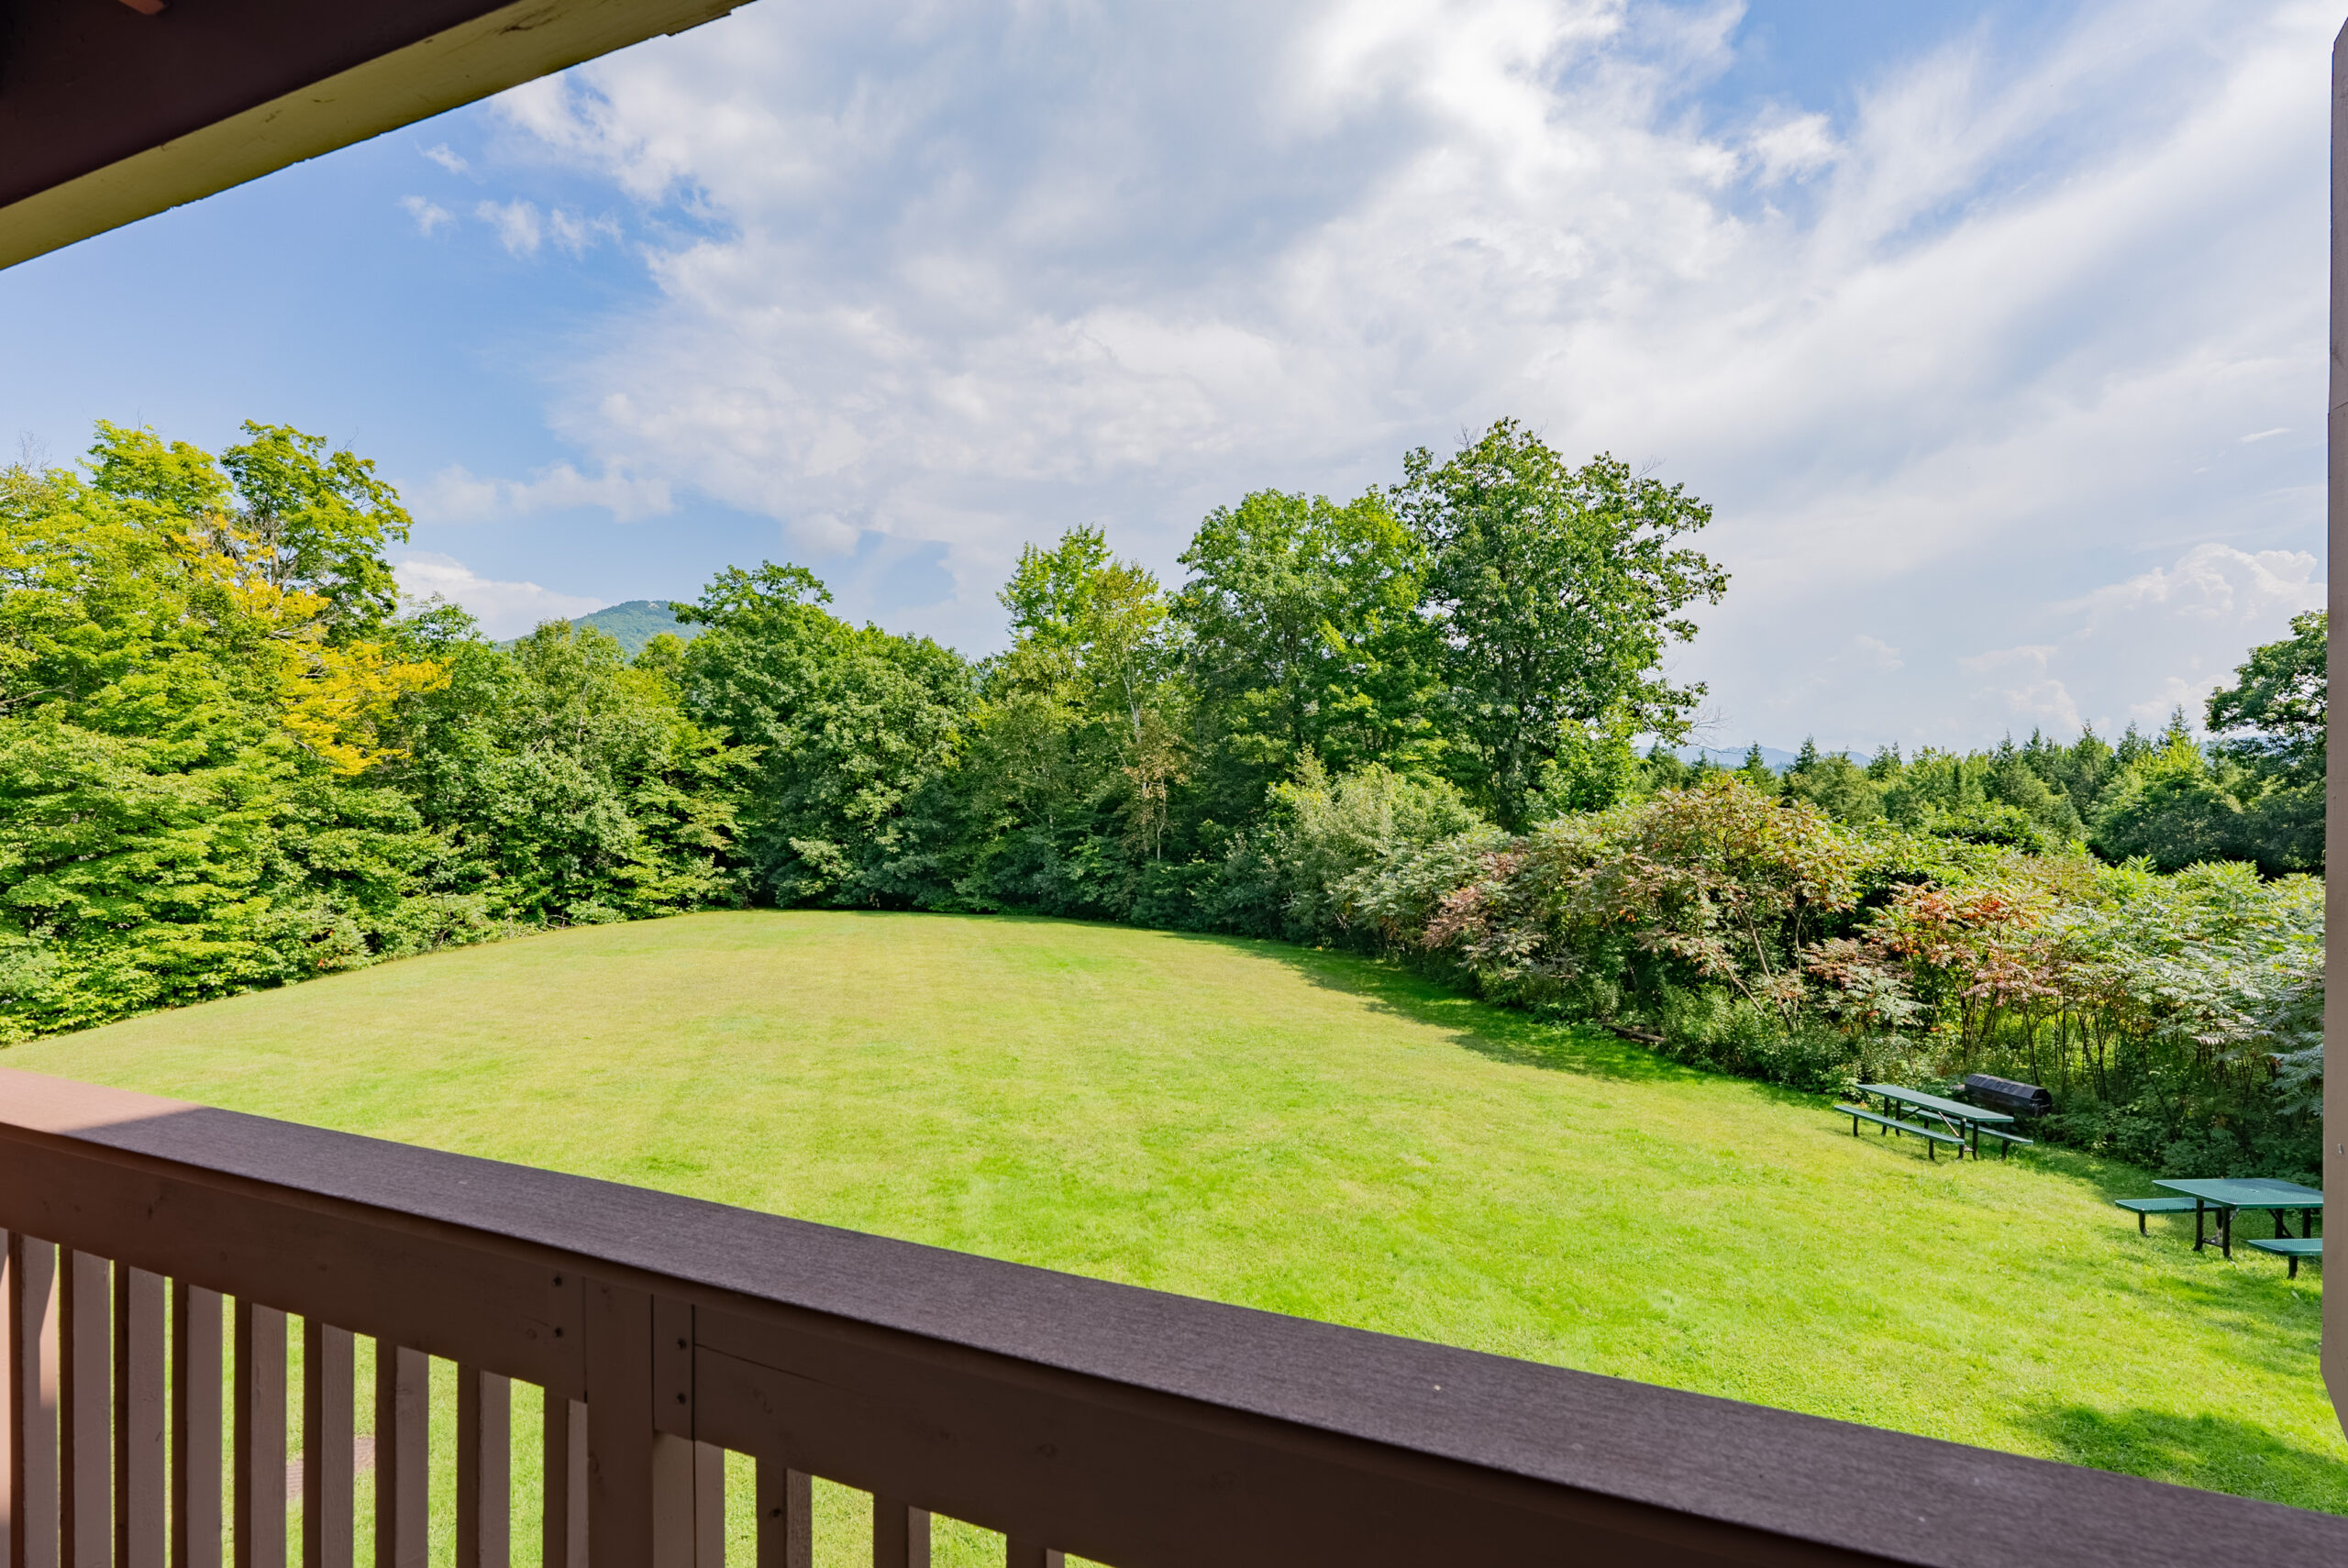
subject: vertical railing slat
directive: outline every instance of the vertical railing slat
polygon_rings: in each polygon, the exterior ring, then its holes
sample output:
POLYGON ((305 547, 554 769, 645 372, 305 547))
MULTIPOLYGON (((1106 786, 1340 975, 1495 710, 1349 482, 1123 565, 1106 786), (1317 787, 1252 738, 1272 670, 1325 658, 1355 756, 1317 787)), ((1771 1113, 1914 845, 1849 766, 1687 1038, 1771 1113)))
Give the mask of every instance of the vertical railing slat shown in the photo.
POLYGON ((222 1515, 222 1297, 215 1292, 177 1280, 172 1285, 171 1402, 171 1568, 221 1568, 222 1515))
POLYGON ((376 1345, 375 1443, 375 1568, 425 1568, 428 1557, 429 1359, 424 1353, 379 1339, 376 1345))
POLYGON ((930 1514, 900 1499, 876 1494, 873 1502, 873 1568, 930 1568, 930 1514))
POLYGON ((109 1568, 113 1553, 111 1265, 105 1257, 70 1250, 61 1256, 61 1558, 66 1568, 109 1568))
POLYGON ((694 1443, 693 1510, 693 1568, 725 1568, 725 1449, 712 1443, 694 1443))
POLYGON ((511 1461, 511 1386, 509 1378, 470 1366, 459 1367, 457 1538, 457 1568, 510 1568, 511 1461))
POLYGON ((238 1297, 235 1314, 233 1544, 235 1568, 286 1568, 287 1328, 283 1312, 238 1297))
POLYGON ((1006 1541, 1006 1568, 1063 1568, 1065 1555, 1060 1551, 1045 1546, 1035 1540, 1013 1535, 1006 1541))
POLYGON ((304 1332, 303 1568, 352 1568, 355 1541, 354 1496, 355 1347, 352 1332, 305 1317, 304 1332))
POLYGON ((115 1268, 114 1331, 115 1562, 116 1568, 165 1568, 168 1547, 166 1529, 168 1494, 166 1436, 166 1280, 157 1274, 117 1262, 115 1268))
POLYGON ((781 1463, 761 1457, 757 1461, 756 1491, 758 1501, 757 1539, 757 1568, 812 1568, 812 1477, 805 1473, 792 1470, 781 1463))
POLYGON ((654 1433, 648 1477, 653 1534, 649 1568, 693 1568, 695 1523, 695 1446, 691 1439, 666 1432, 654 1433))
POLYGON ((587 1405, 549 1391, 546 1394, 543 1424, 542 1562, 545 1568, 588 1568, 587 1532, 588 1484, 587 1466, 587 1405))
POLYGON ((0 1286, 7 1304, 6 1355, 10 1384, 7 1406, 7 1560, 12 1568, 56 1568, 59 1554, 58 1370, 59 1305, 56 1288, 58 1250, 52 1243, 18 1233, 6 1233, 6 1280, 0 1286))

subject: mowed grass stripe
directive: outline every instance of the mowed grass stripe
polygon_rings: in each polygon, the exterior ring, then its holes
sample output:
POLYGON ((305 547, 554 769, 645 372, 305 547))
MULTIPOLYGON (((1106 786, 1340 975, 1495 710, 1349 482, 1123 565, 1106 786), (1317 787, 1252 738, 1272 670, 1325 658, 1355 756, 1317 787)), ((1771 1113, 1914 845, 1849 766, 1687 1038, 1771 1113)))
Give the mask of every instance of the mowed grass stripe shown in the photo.
POLYGON ((2348 1454, 2317 1373, 2320 1273, 2191 1253, 2189 1226, 2155 1219, 2149 1242, 2107 1199, 2148 1189, 2142 1172, 2046 1148, 1981 1165, 1925 1162, 1916 1141, 1858 1137, 1818 1100, 1678 1066, 1594 1031, 1548 1027, 1357 958, 1265 944, 1030 919, 779 911, 574 930, 392 965, 14 1048, 6 1064, 645 1186, 1089 1275, 2334 1511, 2348 1511, 2348 1454))

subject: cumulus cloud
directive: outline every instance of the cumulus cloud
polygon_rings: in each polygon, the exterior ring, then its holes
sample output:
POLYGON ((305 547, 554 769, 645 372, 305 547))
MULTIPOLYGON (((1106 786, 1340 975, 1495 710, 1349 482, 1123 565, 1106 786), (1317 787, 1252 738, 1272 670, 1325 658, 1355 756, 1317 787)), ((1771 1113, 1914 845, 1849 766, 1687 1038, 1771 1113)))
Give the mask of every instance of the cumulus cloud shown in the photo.
POLYGON ((1747 142, 1748 152, 1757 167, 1759 182, 1767 186, 1811 176, 1832 165, 1841 149, 1831 130, 1830 117, 1821 112, 1785 116, 1754 133, 1747 142))
POLYGON ((490 226, 509 255, 519 257, 535 256, 544 240, 544 228, 538 209, 534 203, 524 199, 506 203, 480 202, 475 208, 475 217, 490 226))
POLYGON ((415 223, 420 235, 429 238, 437 228, 455 222, 454 215, 436 203, 418 195, 410 195, 402 199, 401 205, 415 223))
POLYGON ((558 248, 574 256, 580 255, 604 240, 617 240, 620 233, 616 220, 608 215, 589 218, 558 207, 549 210, 548 216, 548 234, 558 248))
POLYGON ((582 508, 601 509, 624 524, 667 513, 672 505, 669 482, 658 478, 638 478, 608 462, 600 475, 588 476, 565 462, 540 470, 526 481, 478 477, 460 465, 441 469, 406 497, 410 512, 426 523, 482 523, 582 508))
POLYGON ((535 256, 548 234, 537 216, 537 202, 482 202, 472 209, 472 216, 493 227, 508 256, 535 256))
POLYGON ((2043 607, 2037 627, 2045 639, 1966 653, 1952 661, 1971 707, 1971 732, 2045 730, 2066 736, 2087 724, 2111 738, 2132 724, 2148 731, 2160 727, 2178 707, 2198 731, 2208 693, 2231 680, 2251 646, 2286 635, 2291 616, 2323 605, 2325 591, 2316 557, 2304 551, 2245 551, 2216 542, 2189 547, 2175 560, 2043 607))
POLYGON ((2249 646, 2286 635, 2292 616, 2324 606, 2326 591, 2318 560, 2310 552, 2276 550, 2248 552, 2215 542, 2190 548, 2170 566, 2152 569, 2061 604, 2056 612, 2076 618, 2062 655, 2089 690, 2121 693, 2099 717, 2103 728, 2132 722, 2149 726, 2165 720, 2172 708, 2182 704, 2198 728, 2204 700, 2214 688, 2229 682, 2249 646), (2126 670, 2143 672, 2143 690, 2130 693, 2118 678, 2126 670))
POLYGON ((456 559, 442 553, 411 552, 393 563, 394 575, 404 597, 418 601, 438 598, 460 605, 477 618, 485 635, 501 639, 520 635, 547 620, 568 620, 602 607, 603 601, 554 591, 530 581, 502 581, 483 578, 456 559))
POLYGON ((423 156, 452 174, 462 175, 470 172, 471 166, 469 160, 442 143, 420 149, 423 156))
MULTIPOLYGON (((1713 113, 1703 96, 1736 56, 1740 8, 1614 0, 1329 0, 1282 7, 797 6, 770 4, 505 94, 499 113, 524 144, 658 215, 649 303, 615 315, 559 375, 548 418, 597 467, 776 517, 808 549, 845 549, 863 535, 943 547, 954 595, 921 613, 923 628, 980 648, 999 634, 991 594, 1021 542, 1097 519, 1127 548, 1167 569, 1202 512, 1259 485, 1345 491, 1395 476, 1400 450, 1517 414, 1565 449, 1652 460, 1716 504, 1709 547, 1737 578, 1679 673, 1710 681, 1726 727, 1810 726, 1830 712, 1848 741, 1990 738, 2008 723, 2128 713, 2205 678, 2177 637, 2140 637, 2140 665, 2086 659, 2053 626, 2111 616, 2115 555, 2229 538, 2259 561, 2317 536, 2316 441, 2301 413, 2322 396, 2324 113, 2331 14, 2298 0, 2092 3, 2021 50, 1980 31, 1855 84, 1849 103, 1713 113), (2062 649, 2042 675, 1966 661, 2040 645, 2062 649), (1898 628, 1891 665, 1856 646, 1898 628)), ((523 201, 480 209, 516 255, 565 232, 523 201)), ((2189 622, 2205 602, 2183 583, 2127 611, 2129 626, 2189 622)))
POLYGON ((507 253, 519 258, 535 257, 549 238, 558 248, 576 257, 604 239, 616 239, 620 233, 616 220, 607 215, 590 218, 556 206, 542 213, 534 202, 519 199, 504 203, 483 201, 476 205, 475 216, 491 226, 507 253))

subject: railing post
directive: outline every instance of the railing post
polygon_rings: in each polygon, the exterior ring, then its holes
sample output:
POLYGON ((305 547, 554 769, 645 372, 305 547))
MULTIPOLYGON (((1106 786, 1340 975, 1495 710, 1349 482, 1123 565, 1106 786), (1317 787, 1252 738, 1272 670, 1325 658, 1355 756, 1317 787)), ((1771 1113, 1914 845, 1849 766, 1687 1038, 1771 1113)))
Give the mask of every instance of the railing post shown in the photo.
POLYGON ((171 1404, 172 1419, 171 1568, 220 1568, 222 1530, 222 1298, 217 1293, 177 1280, 172 1286, 171 1404))
POLYGON ((656 1336, 656 1302, 649 1294, 587 1280, 585 1310, 589 1462, 589 1554, 595 1568, 691 1568, 693 1556, 693 1459, 690 1435, 692 1423, 690 1309, 684 1309, 686 1385, 675 1384, 676 1304, 661 1302, 656 1336))
POLYGON ((55 1288, 57 1247, 18 1232, 0 1232, 6 1243, 0 1290, 6 1310, 7 1399, 4 1423, 6 1429, 6 1568, 55 1568, 59 1551, 57 1428, 58 1304, 55 1288))
POLYGON ((117 1261, 114 1273, 115 1562, 117 1568, 164 1568, 168 1543, 166 1534, 167 1485, 165 1354, 166 1282, 161 1275, 117 1261))
POLYGON ((235 1568, 285 1568, 287 1558, 287 1409, 286 1375, 288 1342, 285 1313, 238 1297, 235 1311, 235 1342, 232 1533, 235 1568))
MULTIPOLYGON (((654 1430, 651 1478, 655 1538, 654 1568, 703 1568, 697 1543, 702 1534, 702 1463, 694 1438, 693 1309, 688 1304, 655 1295, 652 1300, 651 1366, 651 1412, 654 1430)), ((722 1541, 722 1488, 717 1500, 722 1541)))
POLYGON ((61 1256, 61 1461, 63 1471, 61 1503, 61 1558, 66 1568, 109 1568, 112 1559, 111 1328, 111 1270, 105 1257, 69 1250, 61 1256))

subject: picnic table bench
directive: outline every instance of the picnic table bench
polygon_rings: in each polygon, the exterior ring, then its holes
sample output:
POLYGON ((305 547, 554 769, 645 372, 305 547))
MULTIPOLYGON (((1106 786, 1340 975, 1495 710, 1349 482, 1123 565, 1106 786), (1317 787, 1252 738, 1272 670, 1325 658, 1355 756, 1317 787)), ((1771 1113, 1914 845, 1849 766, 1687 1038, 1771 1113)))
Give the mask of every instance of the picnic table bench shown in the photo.
POLYGON ((2114 1206, 2137 1214, 2141 1234, 2146 1234, 2145 1217, 2150 1214, 2163 1214, 2192 1211, 2197 1208, 2198 1199, 2179 1196, 2113 1199, 2114 1206))
POLYGON ((2274 1239, 2246 1239, 2246 1246, 2288 1258, 2288 1277, 2295 1278, 2302 1258, 2320 1259, 2322 1243, 2320 1238, 2309 1237, 2298 1238, 2284 1237, 2274 1239))
POLYGON ((1926 1141, 1928 1158, 1936 1159, 1936 1147, 1944 1144, 1956 1145, 1962 1159, 1963 1140, 1952 1132, 1877 1113, 1863 1107, 1837 1104, 1833 1109, 1853 1118, 1853 1136, 1858 1135, 1860 1121, 1877 1124, 1887 1133, 1913 1134, 1926 1141))
MULTIPOLYGON (((2214 1239, 2230 1260, 2232 1218, 2237 1211, 2271 1211, 2276 1215, 2276 1241, 2313 1240, 2316 1215, 2321 1210, 2323 1196, 2320 1190, 2274 1178, 2163 1178, 2153 1184, 2190 1199, 2196 1218, 2196 1252, 2214 1239), (2286 1215, 2294 1209, 2301 1212, 2301 1237, 2292 1238, 2286 1215), (2213 1213, 2217 1216, 2217 1236, 2205 1236, 2205 1218, 2213 1213)), ((2152 1199, 2123 1201, 2123 1209, 2152 1199)), ((2259 1250, 2274 1252, 2281 1249, 2263 1246, 2259 1250)))
POLYGON ((1998 1140, 2001 1158, 2016 1144, 2029 1145, 2034 1141, 2007 1130, 2017 1119, 2008 1113, 1894 1085, 1858 1084, 1860 1097, 1876 1096, 1884 1101, 1885 1114, 1879 1115, 1864 1106, 1836 1105, 1837 1111, 1854 1116, 1854 1134, 1859 1119, 1876 1121, 1886 1128, 1927 1137, 1928 1152, 1941 1143, 1956 1144, 1962 1159, 1970 1138, 1970 1152, 1977 1160, 1983 1134, 1998 1140), (1902 1108, 1915 1117, 1913 1121, 1899 1120, 1893 1108, 1902 1108))

